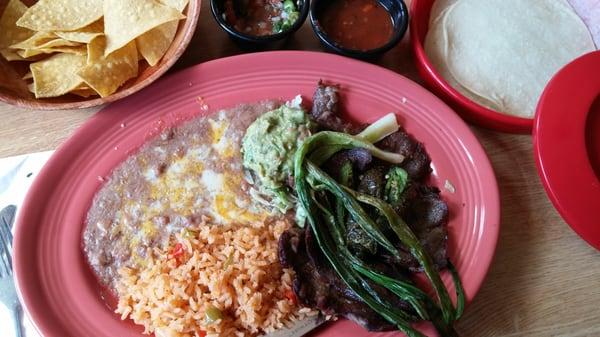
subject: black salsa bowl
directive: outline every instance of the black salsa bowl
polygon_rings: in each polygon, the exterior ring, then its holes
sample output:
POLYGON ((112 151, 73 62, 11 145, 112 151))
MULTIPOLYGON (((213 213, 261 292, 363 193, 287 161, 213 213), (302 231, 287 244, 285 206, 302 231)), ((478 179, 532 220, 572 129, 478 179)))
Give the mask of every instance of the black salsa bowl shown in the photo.
POLYGON ((332 0, 313 0, 310 7, 310 20, 312 28, 324 47, 329 50, 339 54, 359 59, 373 59, 385 53, 395 46, 403 37, 407 31, 409 20, 409 14, 407 6, 403 0, 377 0, 378 3, 387 11, 391 18, 392 22, 392 34, 389 40, 381 46, 376 48, 365 50, 351 49, 343 46, 335 42, 333 38, 329 36, 319 21, 327 8, 332 2, 332 0))
POLYGON ((298 18, 291 27, 281 32, 268 35, 260 36, 245 33, 239 31, 229 23, 227 21, 225 17, 225 6, 226 0, 211 0, 211 7, 212 15, 222 29, 226 31, 230 38, 241 47, 247 49, 262 49, 266 48, 286 39, 298 30, 303 24, 308 16, 310 5, 309 0, 293 0, 299 13, 299 17, 298 18))

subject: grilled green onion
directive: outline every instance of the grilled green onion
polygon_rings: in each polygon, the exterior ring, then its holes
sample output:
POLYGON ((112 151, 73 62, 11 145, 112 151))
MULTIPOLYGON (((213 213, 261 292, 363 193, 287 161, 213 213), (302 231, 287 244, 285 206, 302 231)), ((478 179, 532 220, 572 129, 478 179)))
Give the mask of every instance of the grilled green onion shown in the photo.
MULTIPOLYGON (((380 199, 354 191, 348 184, 348 179, 353 173, 342 172, 339 183, 321 170, 318 166, 339 150, 359 147, 368 150, 374 157, 396 164, 400 163, 403 159, 401 155, 380 150, 364 139, 336 132, 324 131, 307 138, 296 152, 294 160, 294 178, 298 201, 298 208, 307 215, 307 220, 319 246, 335 271, 351 290, 370 307, 409 336, 423 336, 409 325, 416 319, 430 319, 442 336, 458 336, 452 327, 452 322, 461 316, 464 306, 464 292, 458 275, 450 263, 448 264, 454 280, 458 301, 455 309, 437 270, 433 265, 432 260, 410 228, 397 214, 389 204, 380 199), (436 293, 439 305, 409 281, 398 280, 375 271, 351 253, 345 240, 345 220, 347 216, 359 224, 366 233, 391 254, 397 254, 398 250, 385 236, 379 224, 368 215, 363 205, 374 208, 379 212, 403 244, 407 246, 423 268, 436 293), (372 288, 369 282, 374 282, 386 288, 413 307, 418 317, 394 307, 384 298, 372 288), (330 199, 335 205, 335 215, 329 210, 330 199)), ((406 186, 407 178, 405 170, 399 168, 388 171, 388 186, 386 186, 386 197, 397 201, 406 186)))

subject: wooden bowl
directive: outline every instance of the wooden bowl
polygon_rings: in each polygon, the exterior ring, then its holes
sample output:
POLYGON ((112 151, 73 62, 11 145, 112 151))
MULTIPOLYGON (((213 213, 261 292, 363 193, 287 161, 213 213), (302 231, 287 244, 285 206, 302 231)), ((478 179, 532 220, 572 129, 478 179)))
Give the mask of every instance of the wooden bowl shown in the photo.
MULTIPOLYGON (((95 96, 87 98, 83 98, 73 94, 69 94, 54 98, 43 98, 37 99, 27 88, 26 82, 22 78, 29 70, 29 62, 19 61, 8 62, 0 55, 0 101, 25 108, 44 110, 77 109, 92 107, 115 101, 130 95, 149 85, 166 72, 180 57, 188 45, 195 31, 201 7, 201 0, 190 0, 185 13, 186 19, 180 21, 176 35, 171 45, 159 63, 150 67, 146 62, 141 62, 138 76, 128 81, 110 96, 104 97, 95 96)), ((9 0, 0 0, 0 13, 2 13, 9 0)), ((37 1, 23 1, 29 6, 37 1)))

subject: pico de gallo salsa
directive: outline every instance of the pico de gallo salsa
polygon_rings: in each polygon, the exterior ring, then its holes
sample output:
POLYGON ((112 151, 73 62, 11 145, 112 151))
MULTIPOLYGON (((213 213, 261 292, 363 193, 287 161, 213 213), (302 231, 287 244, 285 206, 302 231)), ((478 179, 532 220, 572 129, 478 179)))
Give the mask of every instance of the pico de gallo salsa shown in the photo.
POLYGON ((299 18, 299 14, 298 7, 295 1, 291 0, 226 0, 225 5, 224 18, 227 22, 231 26, 241 33, 257 36, 265 36, 280 33, 290 29, 299 18))

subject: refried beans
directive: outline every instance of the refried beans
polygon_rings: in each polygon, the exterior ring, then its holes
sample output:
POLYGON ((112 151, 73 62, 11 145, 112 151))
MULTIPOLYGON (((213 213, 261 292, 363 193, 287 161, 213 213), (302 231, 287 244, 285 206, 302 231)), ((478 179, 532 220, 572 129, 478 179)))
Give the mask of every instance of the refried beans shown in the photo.
POLYGON ((240 144, 247 128, 258 116, 279 106, 280 102, 266 101, 255 104, 245 104, 207 116, 197 118, 174 128, 166 130, 157 137, 144 145, 115 169, 96 195, 88 212, 83 233, 83 249, 90 265, 102 283, 114 290, 121 267, 143 268, 154 248, 164 249, 170 246, 175 233, 179 233, 182 229, 199 224, 207 216, 216 224, 234 223, 247 224, 260 222, 272 216, 249 197, 249 184, 244 178, 240 152, 240 144))

